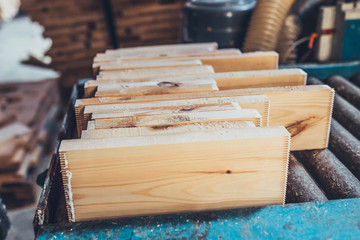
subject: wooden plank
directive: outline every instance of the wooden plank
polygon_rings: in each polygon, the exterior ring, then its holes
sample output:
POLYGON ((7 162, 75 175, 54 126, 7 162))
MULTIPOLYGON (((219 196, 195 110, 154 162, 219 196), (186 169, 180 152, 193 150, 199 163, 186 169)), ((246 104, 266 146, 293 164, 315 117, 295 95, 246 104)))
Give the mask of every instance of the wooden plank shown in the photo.
MULTIPOLYGON (((278 54, 275 52, 256 52, 252 53, 244 53, 239 55, 221 56, 207 56, 199 58, 186 58, 182 60, 201 60, 202 65, 207 65, 212 66, 215 72, 218 73, 222 72, 243 71, 265 70, 278 69, 278 54)), ((101 71, 100 75, 104 77, 107 76, 113 76, 118 73, 119 73, 124 69, 126 69, 129 63, 124 63, 108 64, 108 65, 100 67, 100 70, 105 68, 108 71, 101 71)), ((132 65, 136 64, 135 60, 132 65)))
POLYGON ((104 80, 116 79, 120 80, 139 79, 150 79, 156 77, 166 77, 186 75, 207 74, 214 73, 213 68, 210 66, 202 65, 204 66, 175 67, 150 69, 140 69, 130 70, 124 71, 102 72, 97 76, 97 80, 104 80))
POLYGON ((11 161, 11 160, 18 149, 19 147, 23 147, 27 146, 32 139, 32 136, 33 132, 31 129, 24 125, 20 123, 14 123, 12 124, 4 127, 0 129, 0 164, 3 164, 5 162, 11 161))
POLYGON ((170 59, 166 60, 160 59, 161 60, 141 61, 129 61, 118 64, 117 65, 115 69, 110 65, 105 65, 100 67, 100 71, 104 71, 123 70, 144 69, 150 68, 169 67, 191 66, 198 66, 203 64, 200 60, 192 59, 170 59))
MULTIPOLYGON (((327 148, 334 93, 334 90, 326 85, 318 85, 314 86, 300 86, 284 87, 262 88, 227 90, 214 92, 200 93, 192 94, 192 93, 160 95, 154 96, 140 96, 123 99, 117 99, 119 103, 126 103, 173 100, 186 99, 241 96, 250 95, 265 95, 270 98, 271 110, 269 120, 269 125, 274 126, 281 125, 285 126, 292 135, 292 141, 291 150, 323 149, 321 148, 327 148)), ((241 107, 245 108, 241 103, 240 104, 241 107)))
POLYGON ((242 110, 199 112, 193 112, 177 114, 164 114, 145 116, 130 116, 119 118, 113 118, 97 119, 88 122, 88 129, 98 129, 121 128, 150 126, 163 127, 174 125, 180 125, 203 122, 234 121, 250 121, 254 123, 256 127, 261 127, 261 116, 257 110, 251 109, 240 109, 242 110))
POLYGON ((203 79, 202 80, 192 81, 156 81, 150 82, 130 83, 107 85, 102 85, 98 87, 95 97, 126 97, 148 95, 171 94, 179 93, 196 92, 202 92, 217 91, 219 90, 214 79, 203 79))
POLYGON ((170 135, 143 136, 106 139, 72 140, 62 141, 59 151, 69 221, 76 221, 100 219, 118 217, 191 211, 212 210, 265 205, 272 204, 282 204, 284 200, 290 137, 288 132, 282 127, 263 128, 217 129, 213 131, 208 131, 170 135))
POLYGON ((17 183, 24 182, 27 176, 27 175, 31 161, 29 155, 26 155, 23 160, 20 166, 16 171, 12 172, 8 172, 0 174, 0 185, 4 184, 5 183, 17 183))
POLYGON ((205 65, 209 65, 213 67, 214 71, 217 73, 223 72, 240 71, 266 70, 274 69, 278 69, 278 54, 275 52, 254 52, 252 53, 244 53, 238 56, 225 56, 207 57, 201 58, 201 62, 205 65))
POLYGON ((96 91, 98 86, 102 85, 118 83, 131 82, 153 81, 156 80, 171 81, 190 80, 195 81, 201 79, 208 78, 215 79, 217 85, 220 90, 240 89, 247 88, 255 88, 272 87, 289 86, 306 85, 307 75, 303 70, 294 68, 295 69, 258 70, 260 71, 245 71, 231 72, 208 74, 179 76, 173 77, 165 77, 149 79, 139 79, 117 80, 100 80, 102 81, 93 80, 87 81, 84 86, 85 92, 91 92, 93 97, 96 91))
POLYGON ((215 122, 196 123, 184 125, 175 125, 163 127, 150 126, 150 127, 123 128, 104 129, 86 130, 82 131, 81 139, 90 139, 113 138, 123 137, 138 136, 145 136, 158 135, 173 134, 191 132, 196 132, 213 129, 232 128, 243 128, 256 127, 253 122, 245 121, 234 121, 232 122, 226 121, 222 122, 215 122))
POLYGON ((24 160, 25 158, 26 152, 24 148, 18 148, 14 153, 11 158, 7 161, 1 160, 0 169, 0 171, 15 171, 19 168, 21 164, 24 160))
MULTIPOLYGON (((211 56, 234 55, 239 55, 242 53, 237 49, 223 49, 211 51, 198 49, 196 50, 169 50, 158 52, 154 52, 150 51, 145 53, 143 52, 134 53, 131 55, 126 56, 120 55, 110 55, 98 53, 94 59, 94 63, 101 65, 106 64, 110 62, 117 63, 115 62, 132 61, 164 59, 180 58, 199 57, 211 56)), ((127 49, 129 48, 124 48, 127 49)))
POLYGON ((18 144, 16 143, 13 143, 9 144, 0 144, 0 161, 1 163, 9 161, 13 157, 16 152, 18 148, 18 144))
POLYGON ((111 56, 131 56, 148 52, 155 53, 167 51, 192 51, 196 50, 196 51, 200 50, 207 51, 213 51, 217 49, 219 45, 215 42, 209 42, 207 43, 201 43, 181 44, 177 44, 161 45, 151 46, 137 47, 118 49, 112 50, 114 49, 107 50, 105 54, 111 56))
POLYGON ((103 111, 101 108, 99 112, 94 112, 91 116, 92 120, 96 119, 113 118, 117 118, 133 116, 148 116, 157 115, 176 114, 180 114, 186 112, 186 113, 193 112, 204 112, 217 111, 240 110, 241 108, 238 103, 234 102, 230 102, 228 103, 220 103, 189 105, 166 106, 160 107, 152 107, 128 108, 121 111, 117 110, 117 111, 111 110, 113 111, 103 111))
POLYGON ((221 73, 214 74, 217 85, 220 91, 221 90, 241 89, 250 88, 278 87, 306 85, 307 78, 307 74, 303 70, 299 69, 278 69, 276 70, 266 70, 252 71, 221 73))
POLYGON ((159 101, 155 101, 136 103, 123 103, 123 98, 100 98, 78 99, 75 104, 76 123, 77 123, 78 136, 81 136, 81 130, 86 130, 88 121, 91 120, 93 113, 107 113, 111 112, 116 113, 121 112, 125 112, 130 110, 135 111, 141 111, 141 109, 150 108, 157 109, 167 107, 171 107, 188 106, 210 104, 219 104, 233 102, 237 103, 244 109, 256 109, 262 115, 262 126, 268 126, 269 118, 269 99, 263 95, 255 95, 251 96, 242 96, 214 98, 208 98, 179 100, 159 101))

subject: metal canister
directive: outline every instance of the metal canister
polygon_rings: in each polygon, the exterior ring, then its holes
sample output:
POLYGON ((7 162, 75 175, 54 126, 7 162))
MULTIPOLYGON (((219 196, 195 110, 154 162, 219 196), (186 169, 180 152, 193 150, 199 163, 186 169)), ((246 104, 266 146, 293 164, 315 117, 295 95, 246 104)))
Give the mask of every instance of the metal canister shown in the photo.
POLYGON ((242 46, 251 15, 256 3, 256 0, 192 0, 186 3, 184 10, 183 25, 183 40, 188 43, 193 42, 211 42, 213 41, 218 43, 220 48, 241 48, 242 46))

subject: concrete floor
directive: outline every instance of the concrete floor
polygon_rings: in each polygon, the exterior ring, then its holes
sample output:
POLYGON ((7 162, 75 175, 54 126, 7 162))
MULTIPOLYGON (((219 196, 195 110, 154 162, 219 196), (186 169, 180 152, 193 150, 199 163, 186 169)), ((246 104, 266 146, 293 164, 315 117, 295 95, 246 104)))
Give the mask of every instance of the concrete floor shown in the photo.
MULTIPOLYGON (((49 78, 58 78, 58 73, 53 70, 21 64, 21 61, 26 60, 30 55, 42 60, 46 61, 50 60, 43 56, 51 45, 51 40, 42 38, 42 34, 43 30, 41 26, 33 22, 26 16, 20 16, 9 22, 4 23, 0 23, 0 83, 6 82, 38 81, 49 78)), ((6 239, 11 240, 23 240, 34 239, 34 234, 32 225, 35 209, 38 201, 38 197, 34 204, 25 208, 7 211, 11 222, 11 228, 6 239)), ((36 171, 39 172, 47 168, 50 158, 43 160, 41 167, 36 171)), ((42 188, 35 186, 37 198, 40 194, 42 188)))

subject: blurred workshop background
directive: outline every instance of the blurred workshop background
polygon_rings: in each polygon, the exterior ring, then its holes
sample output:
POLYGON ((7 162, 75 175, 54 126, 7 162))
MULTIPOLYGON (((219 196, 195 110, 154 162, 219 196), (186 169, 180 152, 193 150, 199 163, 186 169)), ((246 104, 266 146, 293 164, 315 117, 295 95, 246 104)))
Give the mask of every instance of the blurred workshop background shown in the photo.
POLYGON ((340 64, 338 69, 347 66, 352 69, 360 69, 358 61, 360 57, 360 4, 355 1, 315 0, 174 0, 0 0, 0 238, 15 239, 34 239, 32 223, 41 192, 44 176, 49 165, 55 142, 65 113, 72 88, 81 79, 92 78, 92 64, 96 53, 102 53, 107 49, 165 44, 203 42, 217 42, 220 48, 240 48, 242 52, 265 51, 275 51, 279 53, 279 63, 284 67, 297 65, 311 71, 313 65, 340 64))

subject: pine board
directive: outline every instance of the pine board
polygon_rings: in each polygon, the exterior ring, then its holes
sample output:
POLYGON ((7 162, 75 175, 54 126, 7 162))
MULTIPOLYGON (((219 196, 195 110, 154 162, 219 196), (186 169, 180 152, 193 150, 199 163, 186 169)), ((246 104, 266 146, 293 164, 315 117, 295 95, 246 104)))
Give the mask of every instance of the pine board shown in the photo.
POLYGON ((68 212, 69 222, 119 217, 192 211, 211 210, 223 209, 274 204, 280 204, 284 202, 290 137, 287 131, 282 127, 263 128, 222 129, 220 130, 178 134, 174 137, 167 135, 128 137, 107 139, 69 140, 62 141, 59 153, 68 212))
MULTIPOLYGON (((216 73, 226 72, 241 71, 269 70, 278 69, 278 54, 274 52, 255 52, 253 53, 246 53, 238 55, 222 56, 208 56, 200 58, 188 58, 182 60, 200 60, 203 65, 213 66, 212 67, 216 73)), ((104 79, 115 78, 116 75, 129 68, 129 63, 119 63, 100 67, 100 72, 100 76, 104 79), (105 69, 107 71, 101 71, 105 69)), ((147 66, 150 63, 142 63, 142 67, 140 63, 138 67, 134 69, 140 69, 147 66)), ((133 70, 136 65, 134 60, 130 65, 133 65, 133 70)))
POLYGON ((191 66, 195 66, 202 65, 202 61, 195 59, 170 59, 164 60, 160 59, 162 60, 139 61, 129 61, 118 64, 115 68, 111 65, 107 65, 103 66, 100 67, 100 71, 106 71, 123 70, 144 69, 150 68, 169 67, 191 66))
POLYGON ((215 122, 196 123, 184 125, 175 125, 163 127, 147 127, 125 128, 102 129, 88 130, 83 130, 81 135, 81 139, 93 139, 112 138, 116 138, 136 136, 142 136, 161 135, 182 133, 189 132, 197 132, 211 129, 216 130, 226 128, 243 128, 256 127, 253 122, 245 121, 233 121, 231 122, 227 121, 222 122, 215 122))
POLYGON ((153 108, 155 109, 167 107, 200 105, 209 104, 218 104, 232 102, 236 102, 244 109, 256 109, 262 115, 262 126, 268 126, 269 118, 269 99, 263 95, 254 95, 252 96, 242 96, 214 98, 187 99, 183 100, 155 101, 135 103, 123 103, 123 98, 100 98, 78 99, 75 103, 75 110, 78 135, 79 137, 81 133, 81 130, 85 130, 87 127, 87 123, 92 117, 92 113, 107 113, 111 112, 115 113, 138 109, 139 110, 145 108, 153 108))
POLYGON ((217 91, 219 90, 214 79, 202 79, 195 81, 154 81, 150 82, 130 83, 119 83, 107 85, 102 85, 97 88, 97 92, 95 93, 95 97, 126 97, 148 95, 171 94, 179 93, 196 92, 202 92, 217 91))
POLYGON ((215 42, 210 42, 208 43, 198 43, 182 44, 178 44, 160 45, 154 46, 138 47, 119 49, 111 50, 106 50, 106 55, 115 56, 131 56, 146 53, 155 53, 167 51, 175 51, 173 50, 180 51, 197 51, 201 50, 206 51, 213 51, 217 49, 219 45, 215 42))
POLYGON ((122 71, 104 72, 100 72, 98 76, 97 75, 97 80, 108 80, 115 79, 119 80, 140 79, 150 79, 156 77, 169 77, 189 75, 204 74, 210 74, 215 72, 211 66, 200 65, 202 66, 177 67, 161 68, 151 69, 153 68, 147 69, 138 69, 122 71))
POLYGON ((152 127, 165 127, 175 125, 180 125, 196 123, 207 122, 240 121, 250 121, 254 123, 256 127, 261 127, 261 116, 257 110, 251 109, 243 109, 239 110, 218 111, 202 112, 193 112, 177 114, 164 114, 145 116, 128 116, 120 118, 111 118, 97 119, 88 122, 88 126, 87 129, 101 129, 118 128, 141 127, 147 126, 152 127))
MULTIPOLYGON (((281 125, 285 126, 292 135, 292 141, 291 150, 300 150, 319 149, 326 148, 328 144, 329 129, 331 118, 334 93, 333 89, 326 85, 318 85, 314 86, 300 86, 284 87, 262 88, 227 90, 215 92, 199 93, 194 94, 190 93, 180 94, 173 94, 153 96, 141 96, 123 99, 118 99, 119 102, 126 103, 173 100, 180 99, 208 98, 215 97, 226 97, 250 95, 259 95, 264 94, 270 99, 271 109, 269 119, 269 125, 274 126, 281 125)), ((240 104, 241 107, 245 108, 241 103, 240 104)))
POLYGON ((123 108, 123 110, 117 110, 105 111, 101 108, 100 111, 92 113, 92 120, 96 119, 113 118, 118 118, 132 116, 149 116, 153 115, 176 114, 180 114, 185 112, 187 113, 192 112, 204 112, 217 111, 240 110, 241 108, 238 103, 232 102, 227 103, 217 103, 209 104, 187 105, 166 106, 162 107, 149 107, 131 108, 129 109, 123 108))
POLYGON ((171 77, 164 77, 148 79, 109 80, 91 80, 86 82, 84 87, 86 96, 94 96, 98 86, 119 83, 125 83, 149 81, 181 81, 185 80, 190 81, 195 81, 208 78, 215 80, 219 90, 243 89, 246 88, 255 88, 272 87, 289 86, 306 85, 307 75, 302 69, 278 69, 274 70, 245 71, 233 72, 219 73, 211 74, 191 75, 171 77))
POLYGON ((116 63, 120 63, 126 61, 144 61, 162 59, 162 60, 167 59, 190 58, 196 58, 207 57, 216 56, 239 55, 242 53, 237 49, 228 49, 212 50, 210 51, 206 49, 186 50, 178 50, 168 50, 153 52, 154 51, 142 52, 136 52, 128 53, 125 55, 121 54, 115 55, 101 53, 97 54, 94 60, 94 64, 99 66, 116 63))

